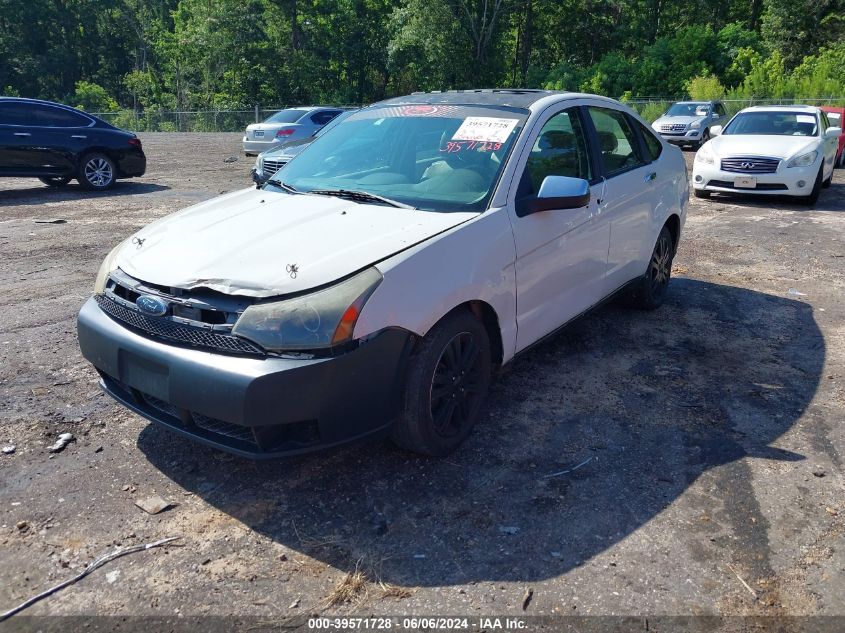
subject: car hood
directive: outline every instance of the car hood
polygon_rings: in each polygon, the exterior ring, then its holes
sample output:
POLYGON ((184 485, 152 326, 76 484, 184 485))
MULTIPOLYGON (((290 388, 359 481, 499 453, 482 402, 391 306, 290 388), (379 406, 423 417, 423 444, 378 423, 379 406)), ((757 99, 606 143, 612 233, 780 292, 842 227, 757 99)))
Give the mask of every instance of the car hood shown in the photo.
POLYGON ((704 116, 673 116, 671 117, 662 117, 656 120, 652 125, 673 124, 683 124, 687 126, 696 121, 703 121, 708 117, 704 116))
POLYGON ((331 283, 473 218, 477 213, 442 213, 357 203, 327 196, 279 193, 251 188, 234 192, 194 206, 156 221, 136 233, 117 253, 115 263, 124 272, 147 283, 184 289, 207 288, 228 294, 256 297, 266 297, 298 292, 331 283))
POLYGON ((713 138, 709 143, 709 148, 720 157, 733 156, 765 156, 785 159, 815 149, 818 142, 818 137, 766 135, 723 135, 713 138))

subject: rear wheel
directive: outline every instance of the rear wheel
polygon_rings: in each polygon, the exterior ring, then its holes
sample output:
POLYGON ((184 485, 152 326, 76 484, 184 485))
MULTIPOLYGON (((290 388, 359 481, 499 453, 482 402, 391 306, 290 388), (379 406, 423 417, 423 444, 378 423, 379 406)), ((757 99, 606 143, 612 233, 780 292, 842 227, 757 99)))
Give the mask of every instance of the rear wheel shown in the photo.
POLYGON ((79 173, 77 179, 81 186, 90 190, 105 190, 111 187, 115 181, 115 167, 111 159, 103 154, 97 153, 93 153, 84 157, 79 169, 79 173))
POLYGON ((64 187, 70 182, 71 178, 69 177, 60 177, 39 177, 40 181, 45 184, 52 187, 64 187))
POLYGON ((673 237, 665 225, 661 230, 656 242, 646 273, 636 285, 632 296, 634 306, 641 309, 652 310, 658 308, 664 301, 670 279, 673 259, 675 250, 673 237))
POLYGON ((451 452, 468 436, 474 425, 491 380, 491 347, 487 332, 483 324, 468 311, 460 311, 444 318, 423 338, 411 359, 404 394, 403 409, 393 428, 392 439, 398 446, 417 453, 432 456, 443 456, 451 452))

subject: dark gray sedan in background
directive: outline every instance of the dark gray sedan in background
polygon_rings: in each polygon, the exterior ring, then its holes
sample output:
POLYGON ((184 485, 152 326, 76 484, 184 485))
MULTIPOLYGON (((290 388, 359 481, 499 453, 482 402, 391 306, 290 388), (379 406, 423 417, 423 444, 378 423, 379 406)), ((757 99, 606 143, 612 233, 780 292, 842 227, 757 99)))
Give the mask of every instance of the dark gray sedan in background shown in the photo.
POLYGON ((243 150, 246 155, 256 155, 270 148, 285 142, 310 137, 342 112, 343 108, 321 107, 298 107, 282 110, 274 114, 261 123, 257 123, 247 126, 243 141, 243 150))

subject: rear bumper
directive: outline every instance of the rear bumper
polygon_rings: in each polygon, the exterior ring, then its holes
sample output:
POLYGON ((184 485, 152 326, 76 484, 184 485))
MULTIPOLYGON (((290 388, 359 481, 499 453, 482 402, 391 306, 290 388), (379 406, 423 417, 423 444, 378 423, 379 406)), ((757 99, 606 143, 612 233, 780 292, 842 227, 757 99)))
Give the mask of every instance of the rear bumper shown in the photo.
POLYGON ((143 176, 146 170, 146 157, 142 150, 126 153, 118 159, 116 165, 119 178, 138 177, 143 176))
POLYGON ((260 358, 227 355, 165 344, 133 332, 114 321, 91 299, 84 304, 78 318, 78 336, 82 354, 99 372, 104 390, 130 409, 148 419, 215 448, 251 458, 268 458, 295 455, 315 451, 380 433, 388 428, 398 411, 411 338, 406 330, 386 329, 354 350, 335 357, 305 360, 272 357, 260 358))
POLYGON ((278 146, 285 142, 291 140, 289 136, 282 139, 276 139, 274 136, 267 140, 258 141, 254 140, 248 140, 245 136, 242 141, 243 149, 244 153, 257 155, 264 151, 278 146))

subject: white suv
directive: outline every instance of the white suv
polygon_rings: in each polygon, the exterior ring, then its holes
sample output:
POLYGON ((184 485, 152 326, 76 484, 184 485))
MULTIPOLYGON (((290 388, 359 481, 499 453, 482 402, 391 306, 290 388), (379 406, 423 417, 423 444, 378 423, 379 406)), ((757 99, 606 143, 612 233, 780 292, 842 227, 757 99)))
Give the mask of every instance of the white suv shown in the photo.
POLYGON ((617 291, 628 289, 641 307, 654 309, 663 302, 686 213, 689 189, 682 153, 662 142, 634 112, 611 98, 526 90, 481 90, 416 95, 392 99, 361 110, 315 141, 262 188, 234 192, 161 219, 129 237, 106 258, 96 279, 95 296, 82 307, 77 324, 82 354, 98 369, 104 389, 138 414, 215 447, 252 457, 291 455, 370 436, 390 434, 399 445, 424 454, 445 455, 471 432, 495 369, 617 291))

